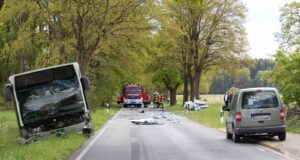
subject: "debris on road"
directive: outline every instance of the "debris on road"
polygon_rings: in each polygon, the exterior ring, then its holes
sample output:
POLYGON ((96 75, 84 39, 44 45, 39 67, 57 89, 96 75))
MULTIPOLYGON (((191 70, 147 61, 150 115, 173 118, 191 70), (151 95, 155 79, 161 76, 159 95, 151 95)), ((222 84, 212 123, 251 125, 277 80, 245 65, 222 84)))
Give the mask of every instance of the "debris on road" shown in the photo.
POLYGON ((163 123, 156 120, 152 118, 149 118, 145 119, 137 119, 129 120, 133 123, 138 125, 142 124, 140 125, 159 125, 163 124, 163 123))

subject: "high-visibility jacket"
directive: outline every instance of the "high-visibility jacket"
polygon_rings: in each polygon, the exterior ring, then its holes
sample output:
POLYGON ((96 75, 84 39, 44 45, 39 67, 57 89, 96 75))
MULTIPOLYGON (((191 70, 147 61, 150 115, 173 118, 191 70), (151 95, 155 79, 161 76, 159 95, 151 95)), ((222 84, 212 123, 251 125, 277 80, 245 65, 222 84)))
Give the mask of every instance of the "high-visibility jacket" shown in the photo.
POLYGON ((160 95, 156 95, 156 102, 159 103, 161 102, 161 96, 160 95))

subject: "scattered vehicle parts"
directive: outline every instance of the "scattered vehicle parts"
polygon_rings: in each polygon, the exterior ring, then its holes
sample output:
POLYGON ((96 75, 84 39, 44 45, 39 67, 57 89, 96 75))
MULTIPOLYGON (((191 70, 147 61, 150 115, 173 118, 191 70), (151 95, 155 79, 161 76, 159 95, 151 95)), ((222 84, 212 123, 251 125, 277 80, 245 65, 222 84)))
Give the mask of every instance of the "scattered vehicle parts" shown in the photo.
POLYGON ((152 118, 148 118, 144 119, 137 119, 129 120, 133 123, 139 125, 158 125, 163 124, 163 123, 156 120, 152 118))
POLYGON ((81 132, 84 134, 89 135, 92 130, 91 118, 89 114, 88 106, 86 101, 85 92, 89 87, 89 81, 87 77, 81 76, 80 69, 78 63, 71 63, 67 64, 64 64, 27 72, 14 75, 9 77, 10 84, 6 85, 5 90, 6 100, 14 100, 18 124, 20 131, 19 143, 29 143, 47 136, 53 134, 59 135, 70 132, 81 132))
POLYGON ((194 102, 192 101, 188 101, 184 103, 184 108, 188 110, 199 110, 203 109, 208 108, 208 106, 205 102, 198 100, 194 100, 194 102))

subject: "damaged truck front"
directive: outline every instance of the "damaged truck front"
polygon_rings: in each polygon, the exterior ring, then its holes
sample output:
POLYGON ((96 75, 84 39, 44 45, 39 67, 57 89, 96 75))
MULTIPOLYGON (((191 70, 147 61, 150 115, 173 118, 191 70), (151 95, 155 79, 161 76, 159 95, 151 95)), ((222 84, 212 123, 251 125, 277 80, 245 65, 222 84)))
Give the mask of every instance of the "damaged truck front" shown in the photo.
POLYGON ((17 118, 20 131, 19 143, 29 143, 35 140, 46 137, 51 134, 61 135, 70 132, 81 132, 88 135, 90 134, 92 129, 88 106, 85 96, 85 92, 89 87, 89 81, 87 77, 82 77, 78 63, 70 63, 41 69, 10 76, 9 78, 10 84, 5 85, 5 94, 7 100, 14 100, 17 118))

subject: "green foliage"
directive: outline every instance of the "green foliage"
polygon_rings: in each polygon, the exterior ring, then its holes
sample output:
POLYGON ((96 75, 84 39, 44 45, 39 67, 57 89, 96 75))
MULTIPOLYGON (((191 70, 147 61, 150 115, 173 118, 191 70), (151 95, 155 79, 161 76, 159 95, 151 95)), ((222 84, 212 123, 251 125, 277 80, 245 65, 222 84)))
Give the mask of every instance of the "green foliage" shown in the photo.
POLYGON ((239 91, 241 89, 234 87, 232 87, 228 90, 226 91, 230 93, 233 94, 239 91))
POLYGON ((240 69, 237 76, 236 76, 234 84, 239 87, 242 86, 245 88, 249 87, 251 82, 250 72, 248 68, 244 67, 240 69))
POLYGON ((281 15, 280 19, 281 23, 281 32, 276 35, 278 39, 281 43, 279 47, 280 50, 275 54, 276 61, 274 69, 272 71, 262 74, 264 78, 272 82, 279 87, 281 94, 283 95, 284 101, 287 105, 300 107, 300 49, 300 7, 300 3, 295 1, 296 2, 287 3, 281 10, 281 15))
MULTIPOLYGON (((151 51, 149 43, 150 32, 154 25, 148 21, 152 16, 152 2, 141 0, 126 0, 122 1, 114 0, 109 1, 103 0, 72 1, 54 0, 41 0, 37 1, 17 0, 12 0, 6 2, 0 13, 0 84, 6 83, 9 76, 13 74, 39 68, 63 63, 67 63, 77 61, 80 65, 82 74, 90 76, 92 86, 88 94, 91 104, 101 104, 104 100, 113 101, 118 93, 122 84, 126 82, 133 82, 147 84, 151 84, 151 78, 146 78, 149 74, 144 74, 144 70, 149 60, 148 55, 151 51)), ((98 105, 90 105, 94 108, 98 105)))
POLYGON ((281 32, 279 33, 275 33, 277 38, 280 43, 280 49, 286 52, 292 52, 296 51, 300 49, 300 2, 295 1, 285 4, 281 9, 280 21, 281 23, 281 32))
POLYGON ((210 93, 225 93, 229 88, 234 87, 240 88, 255 87, 265 87, 272 86, 272 84, 271 83, 267 81, 266 77, 269 77, 264 74, 272 69, 273 69, 275 61, 271 59, 248 59, 252 61, 250 65, 248 64, 243 64, 242 63, 241 68, 237 67, 234 69, 226 68, 226 70, 222 69, 218 70, 214 76, 212 80, 212 83, 210 87, 210 93))
POLYGON ((181 82, 180 72, 171 66, 166 66, 168 67, 164 67, 157 71, 156 71, 154 76, 153 77, 153 82, 155 83, 159 83, 163 82, 165 85, 167 89, 178 87, 181 82))
POLYGON ((279 51, 275 54, 276 62, 274 69, 268 73, 269 80, 275 84, 279 86, 280 93, 284 96, 283 97, 285 104, 291 104, 291 103, 298 107, 300 107, 300 65, 300 54, 299 52, 287 54, 286 56, 283 52, 279 51))

